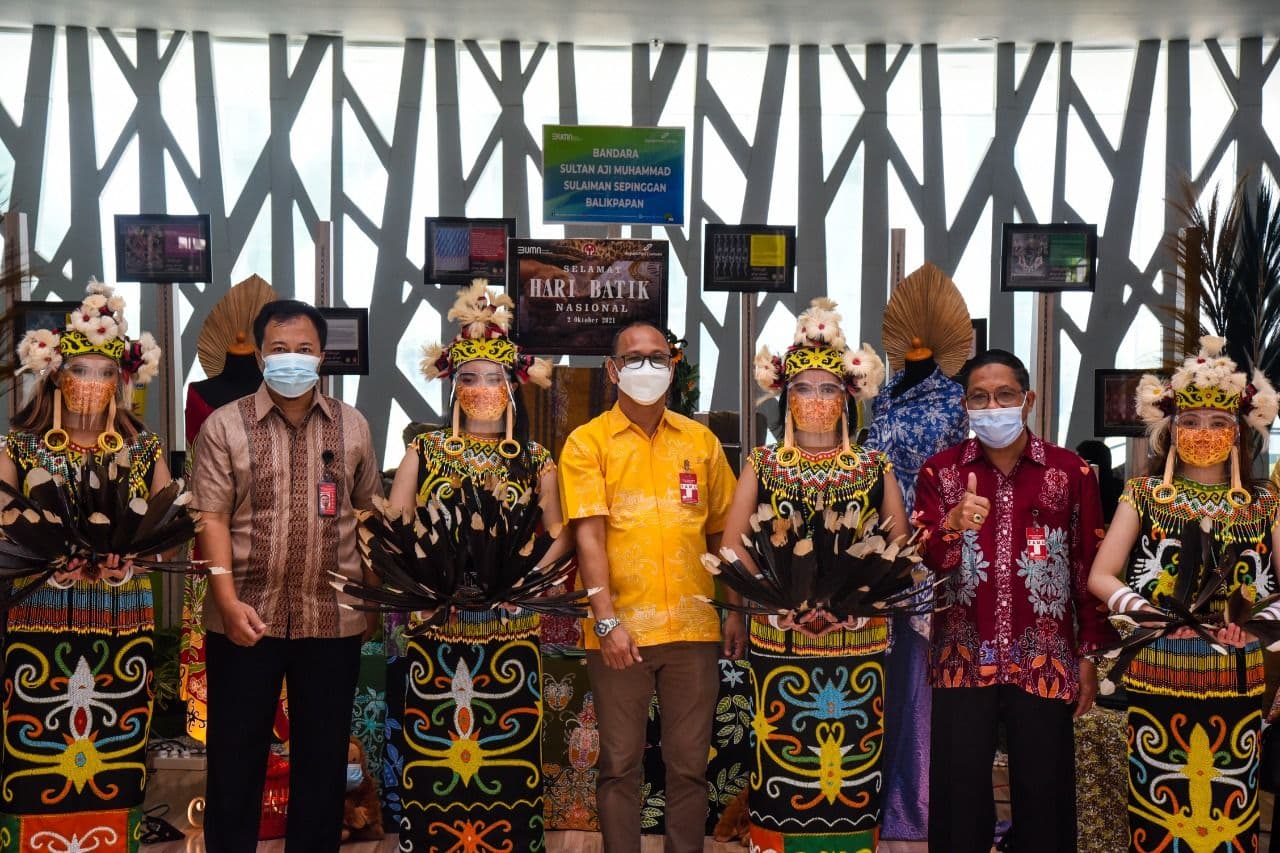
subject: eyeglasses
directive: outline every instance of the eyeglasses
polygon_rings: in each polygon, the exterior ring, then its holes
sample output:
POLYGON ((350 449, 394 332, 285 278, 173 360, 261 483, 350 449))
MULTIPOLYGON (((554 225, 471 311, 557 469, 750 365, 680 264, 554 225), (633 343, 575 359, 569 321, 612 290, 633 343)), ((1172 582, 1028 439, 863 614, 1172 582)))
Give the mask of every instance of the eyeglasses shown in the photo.
POLYGON ((813 384, 806 382, 799 382, 790 386, 788 393, 802 399, 830 399, 840 397, 844 392, 844 387, 838 383, 828 382, 813 384))
POLYGON ((119 368, 114 365, 105 364, 100 366, 94 366, 87 364, 72 364, 64 368, 69 375, 78 380, 85 381, 113 381, 119 378, 119 368))
POLYGON ((1217 413, 1192 413, 1179 414, 1175 420, 1178 427, 1189 429, 1230 429, 1236 425, 1235 419, 1228 415, 1217 413))
POLYGON ((656 369, 664 370, 670 367, 673 362, 672 356, 668 353, 654 353, 649 355, 629 354, 611 357, 614 361, 620 363, 624 369, 639 369, 647 362, 656 369))
POLYGON ((469 387, 496 387, 506 384, 507 378, 503 373, 487 373, 465 372, 457 374, 457 383, 462 386, 469 387))
POLYGON ((994 396, 984 391, 976 391, 966 396, 966 407, 971 410, 977 410, 987 408, 993 398, 1000 408, 1009 408, 1022 405, 1027 392, 1010 388, 1003 388, 996 392, 994 396))

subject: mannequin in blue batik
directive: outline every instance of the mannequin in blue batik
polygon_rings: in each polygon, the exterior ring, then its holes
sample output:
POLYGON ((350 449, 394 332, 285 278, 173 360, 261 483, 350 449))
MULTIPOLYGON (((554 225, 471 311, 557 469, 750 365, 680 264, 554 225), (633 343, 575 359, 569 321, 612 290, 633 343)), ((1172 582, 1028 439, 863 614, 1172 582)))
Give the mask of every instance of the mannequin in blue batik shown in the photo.
MULTIPOLYGON (((956 374, 970 353, 973 329, 964 300, 953 282, 928 262, 897 285, 886 308, 883 327, 883 344, 895 373, 873 404, 873 419, 865 445, 886 453, 897 475, 908 517, 913 513, 916 478, 925 459, 964 440, 969 432, 963 388, 947 377, 956 374)), ((927 838, 930 704, 931 691, 927 680, 929 616, 894 619, 891 646, 886 656, 885 782, 882 839, 922 842, 927 838)))

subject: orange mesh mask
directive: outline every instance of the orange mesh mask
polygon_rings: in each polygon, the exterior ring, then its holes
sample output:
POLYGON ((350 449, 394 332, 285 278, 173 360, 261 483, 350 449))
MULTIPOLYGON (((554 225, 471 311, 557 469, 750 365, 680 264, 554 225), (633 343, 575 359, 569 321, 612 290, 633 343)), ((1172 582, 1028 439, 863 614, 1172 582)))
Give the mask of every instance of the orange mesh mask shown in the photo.
POLYGON ((1221 463, 1228 458, 1236 438, 1236 431, 1234 427, 1218 428, 1190 428, 1178 427, 1176 441, 1178 455, 1186 464, 1197 467, 1205 467, 1221 463))
POLYGON ((106 411, 117 390, 117 383, 76 379, 69 375, 64 375, 59 383, 63 401, 68 411, 78 415, 96 415, 106 411))
POLYGON ((832 398, 818 398, 802 399, 797 396, 789 396, 788 405, 795 429, 806 432, 820 433, 833 431, 839 423, 844 406, 844 399, 843 395, 832 398))
POLYGON ((497 421, 505 414, 509 401, 509 393, 505 385, 476 387, 459 386, 456 391, 458 402, 468 418, 481 421, 497 421))

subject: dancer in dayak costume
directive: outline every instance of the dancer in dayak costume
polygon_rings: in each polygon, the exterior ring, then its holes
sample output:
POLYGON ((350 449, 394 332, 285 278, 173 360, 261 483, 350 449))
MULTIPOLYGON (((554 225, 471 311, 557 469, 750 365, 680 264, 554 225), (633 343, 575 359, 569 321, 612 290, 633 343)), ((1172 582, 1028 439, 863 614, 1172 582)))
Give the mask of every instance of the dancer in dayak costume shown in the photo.
MULTIPOLYGON (((480 849, 534 851, 544 849, 541 743, 542 708, 538 613, 506 606, 483 610, 444 606, 411 616, 406 649, 407 679, 397 684, 388 679, 389 707, 399 707, 401 691, 403 713, 389 740, 399 762, 400 850, 480 849)), ((490 291, 479 279, 462 291, 448 317, 462 328, 451 344, 426 347, 421 367, 427 379, 453 378, 453 428, 421 434, 412 442, 398 470, 387 505, 387 516, 462 513, 458 526, 493 525, 500 511, 487 498, 493 494, 512 513, 541 510, 542 525, 558 533, 560 518, 556 469, 547 449, 521 438, 523 419, 513 391, 523 381, 549 386, 550 365, 522 354, 508 336, 512 319, 510 298, 490 291)), ((542 556, 538 569, 555 565, 569 548, 569 536, 562 536, 542 556)), ((485 559, 508 560, 517 556, 492 553, 460 556, 475 569, 485 559)), ((462 529, 460 549, 481 547, 468 529, 462 529)), ((436 582, 434 591, 452 583, 485 585, 476 577, 436 582)), ((434 537, 445 524, 438 519, 423 526, 434 537)), ((377 594, 347 587, 347 591, 377 602, 377 594)), ((382 602, 391 610, 399 599, 391 592, 382 602)), ((374 561, 385 586, 395 586, 374 561)), ((381 521, 376 526, 365 530, 382 537, 381 521)))
MULTIPOLYGON (((1188 358, 1167 383, 1152 375, 1142 377, 1136 401, 1158 457, 1154 475, 1130 480, 1090 573, 1089 589, 1136 632, 1115 648, 1128 696, 1129 814, 1131 850, 1254 851, 1258 842, 1257 772, 1264 678, 1262 648, 1245 624, 1251 619, 1273 620, 1280 618, 1280 606, 1261 601, 1276 590, 1275 572, 1277 496, 1271 484, 1245 483, 1241 473, 1250 469, 1250 427, 1266 438, 1277 411, 1277 394, 1258 370, 1250 378, 1223 352, 1224 339, 1205 336, 1198 355, 1188 358)), ((1115 689, 1113 683, 1103 682, 1102 693, 1115 689)))
MULTIPOLYGON (((884 676, 883 658, 888 638, 887 618, 843 617, 815 608, 791 613, 752 617, 749 632, 755 743, 748 798, 752 848, 780 853, 827 850, 875 850, 879 833, 882 778, 884 676)), ((860 530, 875 514, 893 537, 910 535, 900 492, 885 454, 849 443, 849 420, 856 401, 874 398, 884 377, 884 365, 868 345, 858 350, 847 347, 834 301, 819 298, 800 316, 792 345, 779 357, 763 347, 755 361, 756 380, 769 395, 780 395, 785 426, 783 443, 753 449, 739 482, 723 542, 740 557, 747 556, 742 543, 761 504, 768 505, 782 526, 809 532, 825 522, 824 510, 851 515, 860 530)))
POLYGON ((0 455, 0 480, 18 492, 4 518, 7 537, 15 543, 13 508, 26 499, 60 507, 57 524, 42 512, 40 517, 59 529, 77 514, 100 526, 89 559, 81 556, 51 562, 54 572, 12 582, 4 648, 3 758, 0 762, 0 851, 93 849, 127 851, 138 850, 146 776, 145 753, 153 702, 153 608, 151 579, 125 543, 113 538, 118 518, 105 522, 74 510, 74 496, 96 492, 104 510, 113 509, 105 502, 174 494, 159 442, 128 409, 134 383, 146 383, 157 374, 160 350, 148 333, 135 342, 127 337, 123 301, 109 286, 94 282, 80 308, 70 314, 65 329, 29 331, 18 347, 24 370, 36 374, 34 391, 5 438, 5 452, 0 455), (124 490, 102 479, 110 475, 128 479, 124 490), (99 464, 91 479, 79 466, 99 464), (52 493, 57 487, 69 498, 71 506, 52 493))

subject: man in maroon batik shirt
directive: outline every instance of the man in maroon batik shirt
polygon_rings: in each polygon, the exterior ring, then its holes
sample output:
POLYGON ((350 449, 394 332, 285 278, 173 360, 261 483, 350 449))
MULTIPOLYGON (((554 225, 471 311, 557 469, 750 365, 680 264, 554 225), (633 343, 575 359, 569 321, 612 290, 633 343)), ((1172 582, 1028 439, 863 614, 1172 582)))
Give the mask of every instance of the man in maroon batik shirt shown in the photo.
POLYGON ((964 387, 973 437, 928 459, 919 476, 913 520, 925 539, 925 560, 932 570, 951 579, 939 589, 939 610, 933 617, 930 675, 933 687, 930 789, 929 848, 936 853, 989 853, 996 816, 990 775, 999 725, 1004 725, 1008 749, 1012 813, 1011 850, 1044 853, 1076 850, 1073 720, 1091 707, 1098 687, 1094 665, 1082 657, 1114 637, 1099 604, 1086 590, 1087 577, 1103 531, 1098 482, 1089 465, 1077 455, 1032 435, 1024 423, 1036 400, 1025 365, 1012 353, 991 349, 972 360, 957 379, 964 387))

